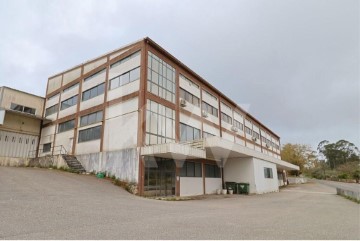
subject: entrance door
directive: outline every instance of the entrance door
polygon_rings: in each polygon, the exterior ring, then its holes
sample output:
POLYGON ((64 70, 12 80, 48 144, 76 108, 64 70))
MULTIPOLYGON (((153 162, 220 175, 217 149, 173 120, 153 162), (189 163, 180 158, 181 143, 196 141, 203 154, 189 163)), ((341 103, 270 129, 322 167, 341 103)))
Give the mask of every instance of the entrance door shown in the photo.
POLYGON ((170 159, 156 158, 145 158, 145 176, 144 191, 144 195, 149 196, 170 196, 175 195, 175 165, 174 161, 170 159))

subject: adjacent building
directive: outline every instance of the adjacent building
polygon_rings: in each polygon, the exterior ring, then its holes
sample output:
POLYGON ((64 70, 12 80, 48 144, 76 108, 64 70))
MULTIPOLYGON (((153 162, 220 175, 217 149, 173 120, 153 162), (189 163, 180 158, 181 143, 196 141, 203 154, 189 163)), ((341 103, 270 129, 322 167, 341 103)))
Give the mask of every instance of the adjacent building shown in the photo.
POLYGON ((280 159, 280 137, 270 129, 149 38, 145 38, 48 78, 44 112, 39 151, 38 156, 59 154, 58 150, 65 150, 69 154, 75 155, 87 171, 105 171, 109 174, 126 181, 136 183, 140 195, 173 195, 182 196, 215 193, 216 189, 221 189, 224 183, 229 181, 250 183, 250 193, 260 193, 278 191, 280 185, 284 185, 286 171, 299 168, 280 159))

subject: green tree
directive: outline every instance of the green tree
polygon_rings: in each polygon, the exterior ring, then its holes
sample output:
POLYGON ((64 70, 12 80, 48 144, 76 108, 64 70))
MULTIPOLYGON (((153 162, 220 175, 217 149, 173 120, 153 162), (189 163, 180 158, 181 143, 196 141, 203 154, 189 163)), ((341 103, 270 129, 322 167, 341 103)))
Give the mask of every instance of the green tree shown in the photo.
POLYGON ((300 171, 291 172, 296 175, 303 173, 304 169, 314 168, 318 165, 318 161, 317 157, 316 152, 312 150, 310 146, 301 144, 294 144, 288 143, 284 145, 283 145, 281 153, 281 159, 282 159, 300 167, 300 171))

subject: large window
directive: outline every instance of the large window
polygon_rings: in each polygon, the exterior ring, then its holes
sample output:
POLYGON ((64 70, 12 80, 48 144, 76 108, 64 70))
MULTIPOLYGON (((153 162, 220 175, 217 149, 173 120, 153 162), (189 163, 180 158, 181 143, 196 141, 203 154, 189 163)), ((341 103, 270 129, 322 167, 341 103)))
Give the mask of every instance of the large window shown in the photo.
POLYGON ((110 80, 109 90, 114 89, 129 83, 139 79, 140 77, 140 67, 137 67, 137 68, 122 74, 110 80))
POLYGON ((148 51, 148 81, 147 85, 148 91, 156 95, 173 103, 175 103, 175 69, 164 61, 152 53, 148 51))
POLYGON ((99 75, 103 73, 105 73, 106 69, 105 68, 95 73, 84 79, 84 82, 88 81, 99 75))
POLYGON ((229 124, 232 124, 232 118, 228 115, 222 112, 221 113, 221 117, 222 121, 223 121, 229 124))
POLYGON ((103 115, 103 111, 97 111, 99 112, 92 113, 81 117, 80 120, 80 126, 84 126, 96 123, 102 121, 103 115))
POLYGON ((184 162, 180 175, 182 177, 202 177, 202 167, 201 163, 197 162, 193 162, 188 161, 184 162))
POLYGON ((30 114, 35 115, 36 110, 35 108, 27 107, 22 105, 14 104, 16 103, 11 103, 10 109, 21 112, 30 114))
POLYGON ((101 126, 102 125, 90 128, 84 130, 80 130, 79 132, 78 143, 83 142, 100 139, 101 135, 101 126))
POLYGON ((61 102, 61 108, 59 109, 63 110, 72 106, 76 105, 77 103, 77 98, 78 96, 76 95, 68 99, 61 102))
POLYGON ((257 138, 258 140, 260 137, 259 133, 258 133, 254 131, 253 132, 253 137, 257 138))
POLYGON ((245 127, 245 132, 250 135, 252 135, 252 131, 249 127, 245 127))
POLYGON ((145 143, 148 145, 158 144, 165 143, 173 142, 175 139, 175 111, 156 102, 147 99, 147 104, 146 127, 146 138, 145 143))
POLYGON ((273 175, 272 168, 269 168, 265 167, 264 170, 264 174, 265 178, 273 178, 273 175))
POLYGON ((220 178, 221 176, 220 172, 220 168, 216 165, 206 164, 205 167, 205 177, 210 178, 220 178))
POLYGON ((185 90, 180 88, 180 98, 181 98, 194 105, 199 107, 200 105, 200 99, 197 97, 193 95, 185 90))
POLYGON ((74 119, 66 122, 64 122, 59 124, 58 129, 58 133, 59 133, 69 130, 73 129, 75 125, 75 121, 74 119))
POLYGON ((203 101, 202 104, 202 109, 208 113, 216 117, 218 117, 218 109, 203 101))
POLYGON ((82 97, 82 101, 86 101, 87 100, 95 97, 104 93, 104 88, 105 84, 103 83, 90 89, 83 92, 82 97))
POLYGON ((201 138, 200 135, 200 129, 195 128, 185 124, 181 123, 180 124, 180 141, 188 141, 197 140, 201 138))
POLYGON ((52 114, 57 113, 58 109, 58 104, 56 104, 48 108, 47 109, 46 107, 45 116, 48 116, 52 114))
POLYGON ((234 126, 238 128, 239 130, 243 130, 243 124, 238 121, 234 119, 234 126))

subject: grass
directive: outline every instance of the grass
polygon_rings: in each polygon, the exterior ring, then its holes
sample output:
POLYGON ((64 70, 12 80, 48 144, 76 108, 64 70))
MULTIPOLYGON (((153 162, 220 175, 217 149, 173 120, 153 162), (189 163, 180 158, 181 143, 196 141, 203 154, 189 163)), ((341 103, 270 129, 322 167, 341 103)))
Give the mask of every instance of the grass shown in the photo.
POLYGON ((360 204, 360 200, 358 200, 355 198, 349 196, 338 194, 338 195, 343 197, 347 199, 356 203, 360 204))

